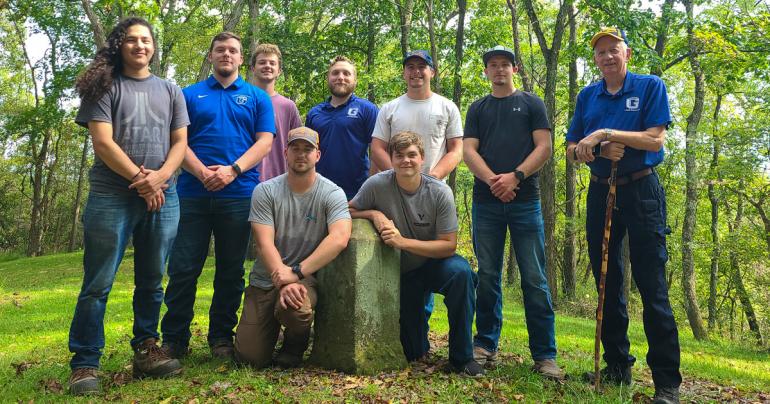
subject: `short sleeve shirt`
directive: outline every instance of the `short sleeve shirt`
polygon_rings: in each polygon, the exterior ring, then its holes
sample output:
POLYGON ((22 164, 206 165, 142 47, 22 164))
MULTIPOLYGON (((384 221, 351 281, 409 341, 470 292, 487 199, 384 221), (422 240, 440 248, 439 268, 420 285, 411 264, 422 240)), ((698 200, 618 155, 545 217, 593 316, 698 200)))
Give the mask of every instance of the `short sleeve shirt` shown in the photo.
POLYGON ((430 98, 423 100, 415 100, 410 98, 405 94, 385 104, 379 112, 373 136, 387 143, 395 135, 403 131, 411 131, 417 133, 423 141, 425 150, 423 172, 427 174, 432 170, 446 153, 448 139, 459 138, 463 137, 463 132, 460 112, 453 102, 440 95, 433 93, 430 98))
MULTIPOLYGON (((274 114, 270 97, 262 90, 239 77, 225 89, 212 75, 207 79, 183 89, 191 122, 188 128, 188 145, 204 165, 231 165, 257 142, 256 133, 261 132, 275 133, 274 114)), ((257 166, 245 171, 221 190, 215 192, 207 191, 203 185, 195 176, 183 170, 179 178, 178 191, 180 197, 249 198, 260 178, 257 166)))
POLYGON ((288 133, 290 130, 302 125, 296 104, 291 100, 281 95, 276 93, 271 98, 275 116, 276 133, 271 150, 263 159, 259 168, 260 177, 260 181, 265 181, 286 172, 287 168, 284 152, 287 143, 288 133))
MULTIPOLYGON (((438 235, 457 232, 458 223, 453 195, 451 189, 445 183, 423 173, 420 186, 414 193, 409 193, 403 190, 397 185, 393 169, 373 175, 366 181, 351 202, 352 207, 358 210, 377 210, 393 221, 401 234, 408 238, 425 241, 436 240, 438 235)), ((401 251, 401 272, 407 272, 422 266, 428 258, 410 253, 406 251, 401 251)))
POLYGON ((318 132, 320 141, 321 158, 316 166, 317 172, 325 176, 343 189, 349 200, 354 196, 368 176, 370 165, 368 151, 378 113, 377 107, 369 101, 358 97, 353 94, 346 103, 335 107, 328 100, 312 108, 306 116, 306 126, 318 132))
MULTIPOLYGON (((577 142, 597 130, 606 128, 618 130, 641 131, 658 126, 668 126, 671 122, 670 108, 665 85, 659 77, 652 75, 639 75, 628 72, 621 90, 614 95, 609 93, 603 80, 593 83, 582 90, 578 96, 572 122, 566 136, 567 141, 577 142)), ((664 159, 664 148, 657 152, 652 152, 626 147, 624 156, 618 163, 617 175, 622 176, 650 167, 658 165, 664 159)), ((610 177, 611 160, 598 158, 588 164, 592 173, 600 177, 610 177)))
MULTIPOLYGON (((545 106, 542 100, 535 94, 516 90, 513 94, 501 98, 488 95, 476 101, 470 106, 466 115, 465 138, 475 138, 479 140, 478 152, 488 167, 496 174, 513 172, 532 152, 535 146, 533 132, 539 129, 550 129, 545 106)), ((539 199, 539 190, 538 173, 536 172, 525 179, 519 186, 515 201, 539 199)), ((482 180, 475 178, 473 191, 475 202, 501 202, 491 192, 489 186, 482 180)))
MULTIPOLYGON (((87 128, 90 121, 106 122, 112 124, 114 141, 135 165, 154 170, 159 169, 163 166, 170 148, 170 131, 189 125, 189 120, 184 98, 178 86, 152 75, 143 79, 136 79, 120 75, 114 78, 111 88, 98 101, 83 101, 75 120, 80 125, 87 128)), ((116 194, 135 195, 136 191, 128 188, 131 182, 109 168, 99 157, 95 156, 89 177, 91 191, 116 194)))
MULTIPOLYGON (((310 190, 302 194, 295 194, 289 188, 286 173, 257 185, 253 192, 249 220, 250 222, 273 227, 275 232, 275 245, 285 266, 294 266, 312 254, 321 242, 328 234, 328 226, 339 220, 350 220, 350 216, 347 201, 341 188, 319 174, 310 190)), ((249 276, 250 285, 267 290, 273 287, 270 275, 259 257, 255 261, 249 276)))

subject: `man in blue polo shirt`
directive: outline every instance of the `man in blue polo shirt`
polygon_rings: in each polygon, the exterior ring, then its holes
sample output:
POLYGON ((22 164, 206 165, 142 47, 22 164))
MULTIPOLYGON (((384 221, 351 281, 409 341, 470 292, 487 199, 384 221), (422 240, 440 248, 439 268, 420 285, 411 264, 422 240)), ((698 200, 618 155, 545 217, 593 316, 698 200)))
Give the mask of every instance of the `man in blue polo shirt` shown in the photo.
POLYGON ((343 189, 348 200, 352 199, 368 176, 370 167, 368 151, 377 117, 378 109, 374 104, 353 94, 357 84, 355 64, 345 56, 337 56, 331 63, 328 70, 327 78, 331 96, 324 102, 313 107, 306 116, 306 125, 320 134, 320 149, 323 153, 316 167, 317 172, 328 178, 343 189))
POLYGON ((270 150, 275 130, 273 110, 270 98, 264 91, 246 82, 238 73, 243 60, 240 36, 224 31, 213 38, 208 55, 214 71, 212 76, 183 90, 191 122, 188 128, 189 140, 177 189, 180 197, 180 220, 178 234, 171 253, 168 270, 169 282, 164 299, 168 310, 162 321, 163 346, 172 357, 183 357, 188 351, 197 281, 207 256, 212 232, 215 239, 216 270, 214 281, 214 292, 209 313, 208 343, 215 358, 230 358, 233 354, 234 329, 238 319, 236 313, 240 305, 244 287, 244 263, 249 237, 248 218, 252 191, 259 181, 257 165, 270 150))
POLYGON ((636 359, 629 353, 630 345, 627 335, 628 319, 623 291, 623 261, 621 250, 623 238, 628 234, 632 275, 640 292, 644 308, 643 321, 649 347, 647 359, 655 386, 654 403, 679 403, 680 353, 677 328, 670 304, 665 273, 665 264, 668 258, 665 239, 667 235, 665 194, 654 167, 663 161, 665 132, 671 120, 665 85, 659 77, 633 74, 626 69, 632 50, 627 46, 625 34, 616 28, 608 28, 597 33, 591 40, 595 62, 604 78, 588 86, 579 94, 572 122, 567 134, 567 156, 571 162, 587 163, 591 170, 591 181, 587 197, 586 228, 590 260, 598 286, 608 183, 612 161, 617 161, 617 185, 616 208, 613 214, 603 316, 602 340, 607 367, 602 370, 602 379, 617 384, 632 383, 631 368, 636 359))

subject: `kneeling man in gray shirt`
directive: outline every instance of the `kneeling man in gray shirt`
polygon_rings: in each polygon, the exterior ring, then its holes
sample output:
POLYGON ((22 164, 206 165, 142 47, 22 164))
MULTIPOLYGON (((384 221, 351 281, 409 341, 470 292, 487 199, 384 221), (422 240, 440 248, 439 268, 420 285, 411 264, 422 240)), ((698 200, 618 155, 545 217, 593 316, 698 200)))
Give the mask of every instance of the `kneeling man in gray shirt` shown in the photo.
POLYGON ((295 367, 301 363, 303 354, 307 348, 316 300, 314 273, 334 259, 347 246, 351 233, 351 220, 345 194, 342 189, 315 171, 315 166, 320 158, 317 132, 305 127, 299 127, 289 131, 286 152, 287 172, 260 184, 253 191, 249 220, 252 224, 252 233, 256 241, 258 256, 249 275, 249 286, 245 291, 242 314, 236 332, 235 350, 237 360, 258 367, 270 365, 280 329, 284 327, 283 346, 274 362, 281 367, 295 367))
POLYGON ((412 132, 402 132, 389 139, 388 150, 393 169, 376 174, 367 180, 350 203, 352 217, 371 219, 385 244, 401 250, 400 334, 407 361, 419 360, 428 353, 429 347, 424 307, 431 293, 443 294, 449 321, 449 360, 456 372, 473 377, 483 375, 485 370, 473 359, 472 334, 472 323, 475 310, 475 292, 477 277, 464 258, 456 254, 458 223, 452 191, 446 184, 421 172, 425 154, 423 144, 419 136, 412 132))

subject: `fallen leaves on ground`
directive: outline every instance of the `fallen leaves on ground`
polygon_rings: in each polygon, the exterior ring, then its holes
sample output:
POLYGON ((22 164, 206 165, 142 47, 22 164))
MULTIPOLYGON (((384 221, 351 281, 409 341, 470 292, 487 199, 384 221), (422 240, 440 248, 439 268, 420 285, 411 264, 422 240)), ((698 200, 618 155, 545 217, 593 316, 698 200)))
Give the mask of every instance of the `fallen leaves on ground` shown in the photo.
POLYGON ((38 363, 36 362, 30 362, 22 361, 24 362, 16 363, 11 363, 11 367, 15 368, 15 372, 16 376, 20 376, 34 365, 38 363))
POLYGON ((62 393, 64 389, 60 381, 56 379, 48 379, 42 380, 40 382, 41 387, 47 392, 54 393, 62 393))

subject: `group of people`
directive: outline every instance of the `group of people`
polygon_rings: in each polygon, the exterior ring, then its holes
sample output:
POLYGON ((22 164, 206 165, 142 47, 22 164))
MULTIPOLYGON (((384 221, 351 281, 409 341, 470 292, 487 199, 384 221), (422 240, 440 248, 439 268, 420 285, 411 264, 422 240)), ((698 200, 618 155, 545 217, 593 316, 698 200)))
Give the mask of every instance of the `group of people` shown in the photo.
MULTIPOLYGON (((354 94, 358 74, 353 60, 340 56, 331 61, 326 75, 330 96, 307 113, 303 127, 296 104, 274 90, 283 68, 279 47, 260 43, 249 60, 254 86, 239 75, 244 59, 240 37, 227 31, 213 37, 207 56, 214 74, 182 90, 149 72, 156 48, 152 28, 143 18, 129 18, 118 23, 75 86, 82 99, 76 122, 90 130, 95 154, 84 215, 84 277, 69 335, 72 395, 100 392, 97 370, 104 345, 104 317, 107 298, 129 240, 134 246, 133 369, 135 377, 169 377, 182 372, 180 359, 189 353, 197 283, 214 237, 215 273, 207 339, 212 356, 260 367, 276 364, 283 367, 298 367, 308 346, 317 297, 314 273, 333 260, 349 243, 352 217, 369 219, 385 244, 401 251, 400 339, 408 361, 422 360, 429 352, 428 321, 433 309, 433 293, 443 294, 449 323, 449 361, 454 371, 474 378, 496 363, 503 318, 501 279, 506 232, 510 233, 520 272, 530 349, 536 372, 550 379, 565 378, 556 361, 554 313, 545 273, 544 236, 537 171, 552 157, 552 136, 544 102, 535 95, 515 88, 513 78, 518 69, 513 51, 500 45, 483 52, 484 71, 492 92, 469 106, 464 128, 458 106, 430 89, 435 70, 431 54, 417 49, 402 59, 405 94, 379 107, 354 94), (472 230, 478 273, 456 252, 458 223, 453 193, 444 180, 463 159, 474 176, 472 230), (244 267, 250 236, 255 240, 257 255, 245 288, 244 267), (164 294, 162 282, 167 262, 169 280, 164 294), (275 350, 282 329, 284 341, 276 354, 275 350), (161 303, 169 309, 160 320, 161 303)), ((588 194, 587 229, 590 261, 598 278, 610 161, 618 161, 618 210, 614 213, 602 341, 605 347, 603 380, 630 385, 634 358, 629 352, 620 244, 628 232, 633 273, 644 303, 644 323, 650 349, 647 357, 659 402, 678 402, 679 346, 664 275, 666 256, 665 197, 653 167, 662 161, 664 133, 671 120, 665 86, 658 77, 632 74, 626 70, 631 53, 622 30, 606 29, 593 36, 594 61, 604 77, 581 92, 567 136, 568 161, 588 164, 592 173, 588 194)))

